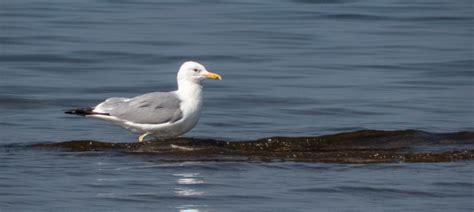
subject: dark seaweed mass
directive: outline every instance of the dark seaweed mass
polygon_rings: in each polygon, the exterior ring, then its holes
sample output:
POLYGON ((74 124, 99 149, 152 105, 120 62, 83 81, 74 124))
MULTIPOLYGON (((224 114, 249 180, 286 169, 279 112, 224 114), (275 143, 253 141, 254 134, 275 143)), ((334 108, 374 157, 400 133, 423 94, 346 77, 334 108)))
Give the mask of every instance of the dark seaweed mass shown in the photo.
POLYGON ((207 139, 180 138, 165 140, 157 140, 149 142, 117 143, 86 140, 69 141, 45 144, 37 144, 30 146, 36 148, 53 149, 69 151, 89 151, 118 152, 126 154, 146 154, 153 155, 164 161, 287 161, 333 163, 378 163, 411 162, 445 162, 461 160, 474 160, 474 132, 440 133, 431 133, 414 130, 387 131, 365 130, 351 132, 312 137, 273 137, 248 141, 231 141, 207 139))

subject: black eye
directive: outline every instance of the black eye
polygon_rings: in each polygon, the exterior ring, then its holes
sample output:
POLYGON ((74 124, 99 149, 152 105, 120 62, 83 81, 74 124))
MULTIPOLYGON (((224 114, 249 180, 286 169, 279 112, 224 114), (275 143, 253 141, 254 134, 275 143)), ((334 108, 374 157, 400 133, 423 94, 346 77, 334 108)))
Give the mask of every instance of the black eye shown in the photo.
POLYGON ((194 72, 199 72, 201 71, 197 69, 193 69, 194 72))

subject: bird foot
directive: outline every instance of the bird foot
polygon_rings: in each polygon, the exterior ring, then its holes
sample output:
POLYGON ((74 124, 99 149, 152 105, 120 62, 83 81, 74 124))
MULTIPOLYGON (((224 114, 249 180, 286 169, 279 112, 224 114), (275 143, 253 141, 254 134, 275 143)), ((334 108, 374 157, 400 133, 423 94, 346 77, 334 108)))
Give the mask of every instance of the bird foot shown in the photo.
POLYGON ((138 138, 139 142, 143 142, 145 137, 148 135, 149 135, 148 131, 147 133, 145 133, 139 136, 138 138))

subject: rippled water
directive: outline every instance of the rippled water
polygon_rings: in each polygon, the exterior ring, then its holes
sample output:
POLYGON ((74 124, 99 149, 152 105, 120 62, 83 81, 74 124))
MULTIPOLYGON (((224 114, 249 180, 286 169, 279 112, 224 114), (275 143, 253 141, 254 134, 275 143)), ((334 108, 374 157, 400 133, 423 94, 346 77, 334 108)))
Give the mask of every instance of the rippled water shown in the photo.
MULTIPOLYGON (((0 3, 0 144, 51 142, 78 139, 88 139, 124 142, 135 140, 136 136, 116 127, 99 121, 66 116, 61 111, 73 107, 93 105, 110 96, 133 96, 143 92, 174 90, 177 67, 185 60, 197 60, 224 77, 224 81, 205 82, 205 105, 200 124, 186 136, 223 138, 235 140, 280 135, 291 136, 324 134, 359 129, 419 129, 434 132, 473 130, 474 68, 472 30, 474 18, 472 2, 468 0, 395 1, 307 0, 283 1, 170 1, 88 0, 75 2, 52 0, 7 0, 0 3)), ((44 152, 3 147, 0 153, 0 210, 65 208, 130 210, 143 209, 222 211, 243 208, 276 211, 300 210, 311 211, 322 208, 356 210, 406 209, 445 210, 449 209, 472 210, 473 162, 437 164, 360 165, 216 163, 162 163, 150 157, 127 156, 116 154, 44 152)))
POLYGON ((469 162, 426 164, 354 165, 290 163, 254 163, 206 162, 162 163, 149 156, 130 156, 118 154, 86 153, 21 152, 1 154, 2 167, 0 200, 2 208, 20 210, 52 210, 80 209, 132 211, 137 210, 186 211, 313 211, 321 210, 374 211, 390 209, 397 210, 472 211, 472 177, 474 163, 469 162), (30 157, 35 154, 34 160, 30 157))

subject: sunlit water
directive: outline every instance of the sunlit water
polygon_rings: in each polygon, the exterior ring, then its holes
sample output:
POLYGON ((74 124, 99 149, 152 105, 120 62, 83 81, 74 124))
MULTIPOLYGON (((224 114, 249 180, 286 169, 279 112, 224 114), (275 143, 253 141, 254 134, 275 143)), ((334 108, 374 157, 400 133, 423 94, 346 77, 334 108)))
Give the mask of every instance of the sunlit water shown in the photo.
POLYGON ((223 76, 223 81, 205 82, 205 104, 200 123, 186 136, 220 138, 236 140, 281 135, 289 136, 316 135, 360 129, 419 129, 434 132, 473 130, 474 117, 473 106, 473 7, 471 1, 400 1, 386 0, 352 1, 348 0, 242 1, 111 1, 7 0, 0 3, 0 144, 0 211, 22 210, 73 209, 111 210, 216 211, 244 210, 273 211, 355 210, 412 209, 445 211, 450 210, 473 211, 473 162, 433 164, 351 165, 284 163, 163 163, 151 157, 101 153, 68 153, 18 149, 5 146, 20 143, 25 144, 80 139, 105 140, 119 142, 135 141, 136 136, 116 127, 99 121, 67 116, 61 112, 67 108, 93 105, 108 97, 117 96, 131 97, 145 92, 174 90, 177 67, 186 60, 195 60, 223 76))

